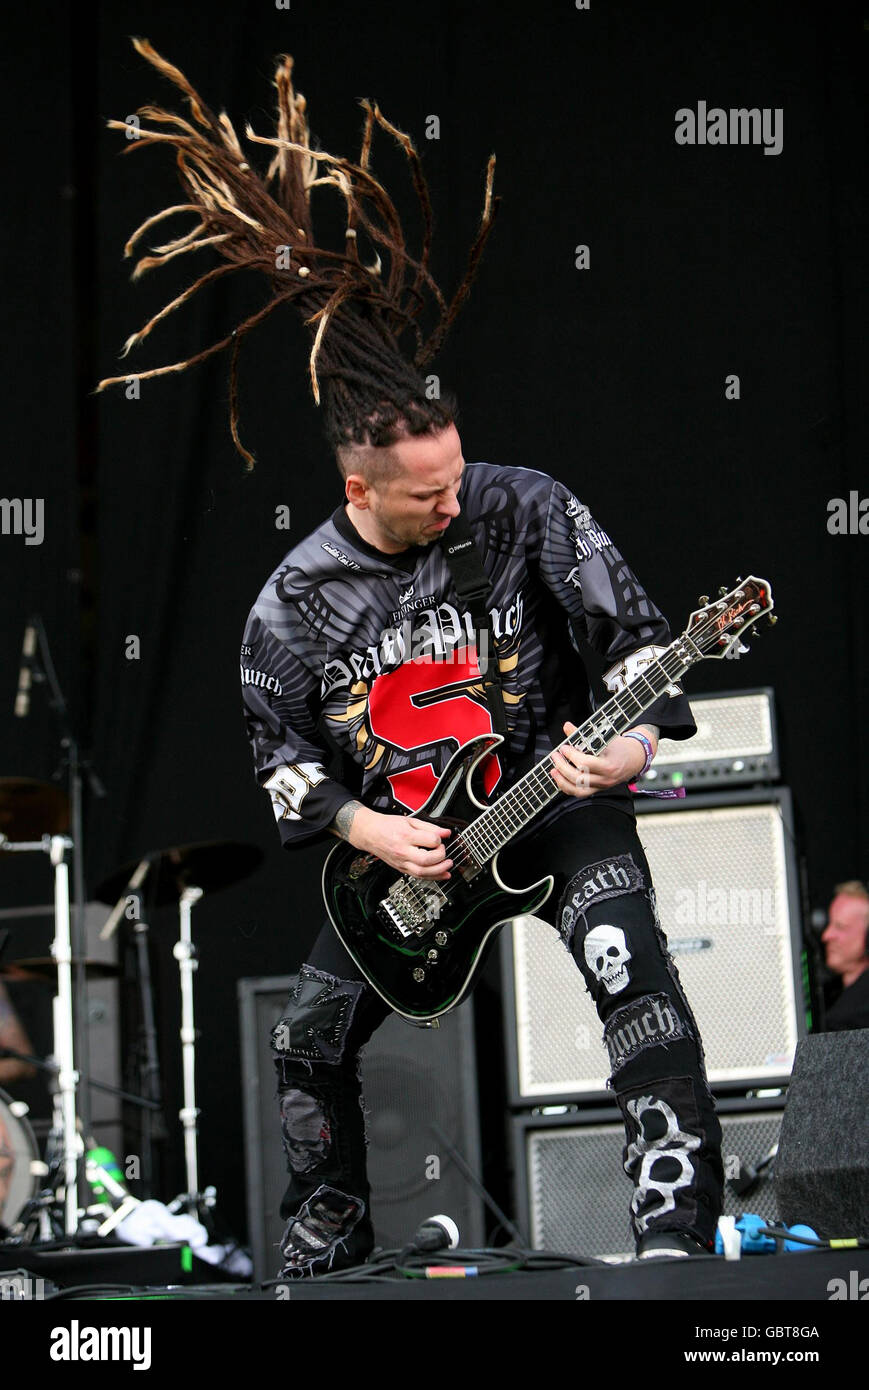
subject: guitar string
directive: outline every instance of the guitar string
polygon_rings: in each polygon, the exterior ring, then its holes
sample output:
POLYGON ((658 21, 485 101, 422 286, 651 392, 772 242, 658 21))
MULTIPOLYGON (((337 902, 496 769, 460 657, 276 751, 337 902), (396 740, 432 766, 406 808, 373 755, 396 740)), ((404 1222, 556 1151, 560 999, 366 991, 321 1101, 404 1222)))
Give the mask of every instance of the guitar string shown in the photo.
MULTIPOLYGON (((617 727, 604 711, 615 704, 617 714, 628 718, 648 708, 664 691, 657 692, 649 679, 650 672, 665 676, 664 689, 706 654, 697 648, 709 635, 724 635, 720 618, 730 604, 722 599, 722 607, 714 614, 682 633, 665 653, 599 709, 577 730, 559 745, 577 747, 577 736, 583 734, 582 743, 589 743, 605 737, 606 726, 612 734, 617 727), (653 699, 644 704, 631 690, 646 684, 652 694, 653 699), (626 696, 637 705, 637 712, 623 709, 620 703, 626 696), (677 648, 685 642, 696 651, 686 659, 677 648), (668 670, 666 663, 673 660, 681 670, 668 670)), ((452 869, 460 868, 469 861, 481 868, 493 858, 507 841, 502 840, 503 830, 509 830, 508 840, 522 828, 522 823, 511 827, 509 819, 499 827, 498 819, 511 811, 523 811, 522 800, 528 791, 544 797, 524 820, 526 824, 550 801, 563 794, 549 775, 554 766, 550 752, 518 782, 455 836, 460 848, 452 857, 452 869), (471 832, 487 856, 480 864, 465 838, 471 832), (508 803, 512 797, 517 804, 511 808, 508 803), (487 838, 493 840, 491 845, 484 843, 487 838)), ((425 909, 427 897, 434 891, 447 892, 436 879, 426 880, 407 873, 402 877, 419 908, 425 909)), ((756 621, 770 605, 762 602, 761 609, 751 621, 756 621)), ((763 590, 752 602, 767 596, 763 590)))
MULTIPOLYGON (((548 802, 561 793, 548 774, 552 767, 551 754, 547 754, 514 788, 508 789, 494 805, 486 808, 472 824, 459 832, 456 838, 460 845, 460 851, 453 855, 453 868, 459 868, 470 859, 475 864, 479 862, 463 837, 472 831, 486 857, 479 867, 490 861, 503 845, 503 830, 509 830, 508 840, 523 826, 497 825, 498 807, 506 804, 511 797, 521 805, 522 794, 527 784, 545 799, 525 819, 526 824, 548 802)), ((704 655, 686 629, 675 641, 669 651, 650 665, 646 672, 630 683, 634 688, 646 684, 654 697, 646 705, 627 687, 606 703, 616 705, 619 714, 630 717, 632 712, 622 708, 620 702, 627 695, 641 712, 664 692, 657 692, 648 678, 649 672, 661 673, 666 677, 665 686, 680 676, 704 655), (687 660, 678 651, 679 644, 687 641, 697 652, 687 660), (681 670, 668 670, 666 664, 674 659, 681 670)), ((426 897, 437 890, 438 880, 424 880, 412 875, 405 875, 408 890, 420 909, 426 909, 426 897)), ((593 726, 581 741, 589 744, 596 738, 604 737, 603 729, 596 726, 599 722, 614 732, 616 726, 608 716, 603 714, 606 704, 584 723, 593 726)), ((710 632, 722 634, 721 615, 729 605, 725 602, 716 615, 695 625, 691 631, 701 643, 710 632)), ((560 745, 577 746, 577 735, 583 731, 578 730, 560 745)), ((754 620, 763 615, 764 605, 754 620)), ((447 893, 447 889, 441 888, 440 893, 447 893)))
MULTIPOLYGON (((511 827, 504 814, 532 808, 532 817, 547 803, 559 795, 560 791, 549 775, 554 765, 548 753, 515 787, 508 789, 494 805, 486 808, 472 824, 456 835, 465 854, 460 853, 453 858, 454 867, 463 864, 468 856, 473 857, 473 848, 468 846, 466 838, 470 830, 490 857, 498 850, 499 832, 511 827), (522 803, 530 794, 543 799, 533 809, 529 801, 522 803), (498 826, 499 817, 507 823, 498 826), (486 845, 486 838, 494 842, 486 845)), ((605 737, 606 729, 615 734, 617 726, 604 711, 605 705, 588 720, 582 730, 578 730, 558 746, 588 744, 605 737)), ((619 715, 628 718, 649 706, 660 694, 649 679, 648 671, 631 682, 633 686, 647 687, 653 699, 645 703, 627 688, 613 697, 619 715), (626 696, 636 706, 635 710, 622 708, 626 696)), ((654 675, 656 666, 665 678, 665 686, 691 666, 675 651, 670 651, 669 658, 676 658, 677 669, 670 671, 663 664, 665 657, 651 664, 650 669, 654 675)))
MULTIPOLYGON (((509 813, 518 811, 526 823, 548 802, 561 793, 549 775, 554 765, 548 753, 516 786, 507 790, 502 797, 459 834, 459 839, 470 831, 489 855, 497 852, 505 829, 511 837, 522 826, 511 822, 509 813), (534 807, 526 798, 533 794, 543 799, 534 807), (531 816, 523 815, 527 809, 531 809, 531 816)), ((678 678, 704 654, 698 650, 686 660, 677 647, 686 640, 690 646, 696 645, 686 631, 674 643, 669 652, 650 665, 649 671, 664 675, 668 683, 678 678), (675 657, 678 669, 668 669, 675 657)), ((617 725, 606 712, 606 704, 586 722, 584 737, 578 739, 579 730, 563 742, 575 747, 602 739, 604 748, 608 740, 606 734, 617 735, 617 725)), ((652 695, 652 702, 643 702, 628 688, 618 693, 607 705, 614 705, 617 716, 630 717, 648 707, 663 691, 657 692, 649 679, 648 672, 631 683, 635 689, 644 684, 652 695), (638 707, 635 711, 627 710, 622 705, 625 695, 638 707)), ((711 628, 721 633, 720 613, 726 609, 725 605, 711 621, 698 623, 693 630, 701 643, 711 628)), ((462 841, 462 847, 467 849, 466 841, 462 841)))

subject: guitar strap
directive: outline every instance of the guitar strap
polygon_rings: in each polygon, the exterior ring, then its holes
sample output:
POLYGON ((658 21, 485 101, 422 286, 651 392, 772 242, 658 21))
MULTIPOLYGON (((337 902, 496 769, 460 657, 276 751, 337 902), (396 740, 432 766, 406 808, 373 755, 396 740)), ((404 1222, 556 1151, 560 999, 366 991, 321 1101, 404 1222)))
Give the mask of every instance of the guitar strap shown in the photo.
POLYGON ((450 523, 440 544, 461 605, 466 606, 471 615, 475 631, 485 637, 485 651, 481 653, 478 641, 478 656, 486 700, 490 711, 494 732, 506 735, 507 727, 499 664, 488 609, 488 601, 492 587, 464 512, 460 512, 450 523))

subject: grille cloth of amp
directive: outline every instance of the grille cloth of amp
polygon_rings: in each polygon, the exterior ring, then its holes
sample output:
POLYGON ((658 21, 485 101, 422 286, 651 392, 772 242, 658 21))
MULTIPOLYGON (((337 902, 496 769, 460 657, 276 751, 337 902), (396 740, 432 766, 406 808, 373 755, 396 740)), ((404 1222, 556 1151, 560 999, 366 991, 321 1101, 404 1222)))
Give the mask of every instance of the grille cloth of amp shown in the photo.
MULTIPOLYGON (((758 792, 703 794, 638 815, 638 832, 651 867, 660 919, 703 1040, 710 1084, 726 1090, 782 1084, 790 1074, 797 1043, 807 1029, 802 997, 800 914, 789 795, 785 787, 758 792)), ((525 915, 502 933, 507 1049, 510 1062, 510 1096, 513 1106, 607 1096, 608 1061, 599 1020, 578 968, 550 925, 525 915)))
MULTIPOLYGON (((579 1115, 514 1119, 514 1142, 521 1224, 533 1248, 601 1258, 631 1256, 634 1250, 629 1209, 633 1186, 620 1167, 625 1136, 620 1118, 613 1122, 577 1124, 579 1115)), ((778 1141, 784 1102, 765 1102, 765 1109, 745 1111, 745 1102, 732 1100, 717 1104, 723 1135, 722 1152, 726 1176, 735 1177, 758 1164, 778 1141), (741 1104, 743 1112, 731 1108, 741 1104)), ((750 1211, 771 1222, 777 1219, 776 1197, 770 1167, 764 1169, 755 1190, 739 1197, 726 1181, 724 1214, 737 1216, 750 1211)))

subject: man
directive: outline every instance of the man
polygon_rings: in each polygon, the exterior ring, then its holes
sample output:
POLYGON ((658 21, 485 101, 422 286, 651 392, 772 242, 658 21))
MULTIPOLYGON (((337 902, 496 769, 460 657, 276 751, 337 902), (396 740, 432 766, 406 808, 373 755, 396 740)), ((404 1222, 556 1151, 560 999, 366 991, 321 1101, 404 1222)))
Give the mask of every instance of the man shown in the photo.
POLYGON ((826 1013, 825 1029, 829 1031, 869 1028, 869 890, 859 880, 851 880, 836 886, 828 915, 828 921, 820 939, 824 942, 827 967, 841 978, 843 989, 826 1013))
MULTIPOLYGON (((612 663, 606 682, 615 691, 670 639, 667 626, 607 536, 566 488, 538 471, 464 463, 458 431, 453 424, 415 435, 399 429, 393 445, 348 444, 337 449, 347 503, 288 554, 266 584, 248 620, 242 649, 243 691, 258 777, 272 798, 283 843, 289 847, 331 831, 403 872, 444 879, 452 868, 441 839, 448 833, 413 816, 458 744, 493 725, 480 693, 479 668, 467 657, 467 614, 461 612, 439 541, 461 508, 469 520, 491 582, 493 628, 503 681, 509 734, 491 790, 498 793, 558 744, 589 712, 586 685, 570 627, 612 663), (351 785, 327 774, 335 748, 362 772, 351 785), (408 660, 418 668, 413 689, 426 695, 422 718, 407 697, 408 660), (397 626, 410 614, 401 643, 397 626)), ((598 758, 566 746, 552 753, 552 778, 560 793, 544 821, 509 851, 509 871, 517 885, 551 871, 557 885, 548 907, 597 1004, 607 1038, 643 1016, 660 1020, 643 1042, 614 1064, 612 1083, 626 1122, 626 1169, 634 1180, 633 1217, 640 1255, 698 1253, 712 1243, 721 1203, 720 1132, 706 1081, 698 1030, 666 950, 626 785, 643 770, 660 729, 675 738, 689 737, 695 730, 684 695, 662 697, 632 735, 614 739, 598 758), (607 969, 613 941, 622 945, 617 973, 607 969)), ((322 1271, 364 1256, 372 1244, 357 1052, 389 1012, 326 925, 297 976, 288 1009, 274 1031, 282 1131, 291 1179, 285 1198, 284 1274, 322 1271)))
MULTIPOLYGON (((634 1226, 642 1255, 688 1255, 710 1247, 721 1201, 720 1130, 705 1077, 699 1035, 658 924, 650 875, 637 836, 627 783, 652 761, 659 729, 678 739, 696 731, 686 700, 676 687, 656 701, 638 726, 595 758, 559 745, 591 708, 577 642, 584 638, 611 663, 606 679, 616 692, 670 640, 667 624, 589 511, 560 482, 533 470, 463 462, 454 402, 422 368, 433 359, 465 302, 495 217, 494 156, 488 160, 483 209, 464 278, 449 302, 430 275, 432 210, 420 159, 412 141, 367 100, 359 159, 355 163, 311 145, 304 98, 293 91, 291 57, 277 68, 278 115, 274 137, 248 136, 274 152, 265 179, 253 168, 226 113, 216 117, 184 76, 140 38, 137 51, 185 94, 191 119, 148 105, 130 150, 175 145, 184 202, 149 218, 129 239, 127 250, 161 217, 194 209, 199 225, 140 259, 134 274, 205 248, 224 258, 129 338, 127 350, 143 341, 163 318, 218 275, 248 268, 267 275, 273 297, 228 337, 190 358, 136 374, 142 379, 182 370, 231 345, 230 422, 236 448, 253 465, 238 433, 237 371, 240 342, 275 307, 295 305, 311 333, 310 385, 344 481, 346 503, 286 557, 264 587, 249 617, 241 653, 243 694, 257 777, 271 797, 286 846, 333 834, 422 879, 445 879, 451 871, 441 832, 415 817, 455 747, 493 727, 480 667, 479 635, 456 594, 440 541, 463 510, 493 589, 488 601, 506 716, 506 741, 487 762, 486 789, 502 791, 546 755, 558 796, 510 847, 509 872, 553 873, 552 919, 586 979, 608 1033, 633 1043, 612 1048, 614 1089, 625 1116, 634 1226), (421 250, 409 253, 396 207, 372 171, 372 142, 378 129, 395 141, 407 159, 422 214, 421 250), (336 192, 346 216, 342 251, 322 243, 313 222, 310 190, 316 186, 336 192)), ((287 1011, 274 1033, 283 1140, 290 1172, 282 1253, 287 1274, 317 1273, 365 1257, 373 1243, 357 1055, 389 1010, 349 959, 331 927, 321 932, 297 975, 287 1011)), ((129 134, 128 120, 108 123, 129 134)))

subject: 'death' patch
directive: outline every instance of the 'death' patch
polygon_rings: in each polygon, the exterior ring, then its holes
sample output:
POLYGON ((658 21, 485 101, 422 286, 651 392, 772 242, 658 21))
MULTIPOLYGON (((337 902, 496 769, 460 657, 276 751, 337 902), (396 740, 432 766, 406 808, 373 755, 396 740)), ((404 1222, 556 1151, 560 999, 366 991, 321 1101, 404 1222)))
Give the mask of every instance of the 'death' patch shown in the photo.
POLYGON ((644 889, 645 883, 643 874, 629 853, 613 857, 587 865, 572 877, 563 895, 558 927, 559 932, 565 945, 570 949, 577 917, 585 915, 596 903, 644 889))

